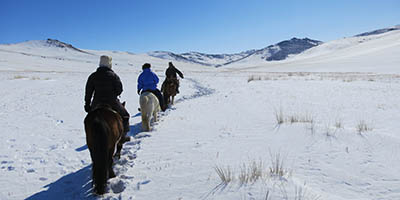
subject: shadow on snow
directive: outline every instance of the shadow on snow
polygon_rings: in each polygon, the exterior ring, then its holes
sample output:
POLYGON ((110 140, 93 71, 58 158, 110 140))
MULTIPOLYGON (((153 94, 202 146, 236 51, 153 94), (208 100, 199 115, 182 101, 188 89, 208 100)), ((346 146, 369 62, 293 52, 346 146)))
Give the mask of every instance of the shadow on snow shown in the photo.
POLYGON ((35 194, 27 198, 27 200, 56 199, 97 199, 92 193, 91 170, 91 165, 89 165, 75 172, 69 174, 62 177, 56 181, 43 187, 48 188, 46 191, 42 191, 35 194))

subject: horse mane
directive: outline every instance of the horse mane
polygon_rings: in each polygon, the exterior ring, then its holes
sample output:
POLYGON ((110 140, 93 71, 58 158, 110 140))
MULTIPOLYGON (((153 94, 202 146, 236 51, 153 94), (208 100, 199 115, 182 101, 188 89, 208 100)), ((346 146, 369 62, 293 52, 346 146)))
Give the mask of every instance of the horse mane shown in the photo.
POLYGON ((93 108, 92 112, 96 110, 102 109, 106 109, 111 111, 115 113, 117 113, 110 105, 105 103, 100 103, 102 104, 98 104, 93 108))

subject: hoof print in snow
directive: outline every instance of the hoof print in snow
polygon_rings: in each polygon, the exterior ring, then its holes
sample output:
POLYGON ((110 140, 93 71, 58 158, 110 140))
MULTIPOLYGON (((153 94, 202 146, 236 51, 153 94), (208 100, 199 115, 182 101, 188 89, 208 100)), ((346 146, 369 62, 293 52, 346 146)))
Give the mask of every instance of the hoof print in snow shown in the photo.
POLYGON ((28 173, 32 173, 36 171, 33 169, 27 169, 26 172, 28 173))
POLYGON ((111 184, 111 189, 113 192, 114 193, 120 193, 124 191, 126 187, 124 182, 120 180, 116 181, 118 182, 112 183, 111 184))

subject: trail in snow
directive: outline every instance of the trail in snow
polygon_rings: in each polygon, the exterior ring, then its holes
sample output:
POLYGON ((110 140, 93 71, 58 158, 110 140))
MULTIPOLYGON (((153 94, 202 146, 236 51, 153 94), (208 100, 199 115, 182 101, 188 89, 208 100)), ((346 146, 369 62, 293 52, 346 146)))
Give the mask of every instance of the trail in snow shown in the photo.
MULTIPOLYGON (((114 168, 117 177, 109 180, 107 187, 108 193, 101 197, 106 199, 113 198, 114 195, 122 193, 127 187, 135 187, 135 190, 139 190, 141 186, 151 182, 148 180, 144 180, 137 182, 135 181, 133 176, 127 175, 128 169, 134 169, 137 152, 142 149, 141 144, 144 139, 152 136, 150 132, 142 132, 141 127, 141 122, 140 122, 130 126, 130 132, 127 134, 132 137, 132 141, 126 142, 123 146, 120 159, 115 161, 114 168)), ((97 199, 98 197, 92 194, 91 165, 88 165, 77 171, 64 176, 52 183, 44 186, 48 190, 40 192, 28 197, 27 199, 60 199, 60 194, 67 199, 73 198, 74 199, 97 199)), ((203 85, 198 81, 192 78, 186 78, 186 83, 184 84, 190 83, 189 87, 194 89, 191 94, 182 96, 176 100, 176 104, 177 104, 204 96, 212 94, 215 90, 207 87, 203 85)), ((164 113, 160 113, 161 117, 160 120, 168 115, 168 113, 175 109, 173 106, 164 113)), ((75 149, 77 151, 86 151, 88 150, 86 145, 85 145, 75 149)), ((133 118, 140 117, 140 112, 131 117, 133 118)), ((157 125, 157 123, 152 125, 157 125)))

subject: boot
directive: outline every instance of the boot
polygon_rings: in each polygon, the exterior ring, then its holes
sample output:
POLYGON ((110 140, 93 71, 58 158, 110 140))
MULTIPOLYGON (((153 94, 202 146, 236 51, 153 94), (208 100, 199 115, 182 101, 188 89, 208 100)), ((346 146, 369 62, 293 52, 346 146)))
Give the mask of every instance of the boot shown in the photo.
POLYGON ((178 88, 176 88, 177 95, 178 94, 180 93, 178 88))

